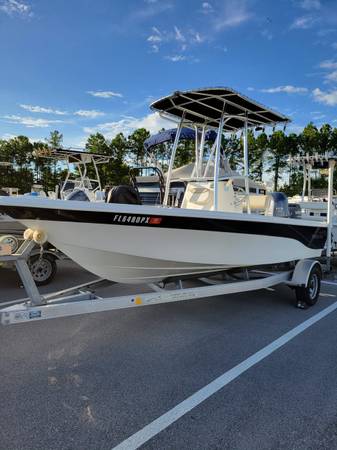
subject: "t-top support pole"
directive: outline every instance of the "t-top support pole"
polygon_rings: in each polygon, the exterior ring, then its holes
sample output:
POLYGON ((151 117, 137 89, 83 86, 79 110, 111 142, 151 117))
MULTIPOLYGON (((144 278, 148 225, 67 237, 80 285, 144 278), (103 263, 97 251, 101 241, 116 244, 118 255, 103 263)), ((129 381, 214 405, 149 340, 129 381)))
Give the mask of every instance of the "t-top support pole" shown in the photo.
POLYGON ((173 168, 176 152, 178 145, 182 128, 185 114, 184 113, 179 124, 177 130, 174 142, 169 165, 166 182, 164 198, 163 205, 166 206, 168 205, 168 201, 170 188, 171 178, 173 168))
POLYGON ((247 118, 244 123, 243 145, 244 155, 244 168, 245 186, 245 190, 247 198, 247 212, 250 213, 249 192, 249 165, 248 144, 248 129, 247 118))
POLYGON ((304 164, 303 169, 303 179, 302 196, 302 202, 304 201, 306 189, 307 177, 307 173, 308 171, 307 166, 308 165, 304 164))
POLYGON ((333 213, 333 187, 334 169, 336 161, 332 159, 329 159, 328 180, 328 200, 327 223, 328 227, 327 232, 327 265, 330 270, 330 264, 332 239, 333 213))
POLYGON ((206 129, 206 128, 204 125, 202 128, 201 141, 200 145, 199 162, 199 168, 198 177, 201 177, 202 175, 203 159, 205 143, 206 129))
POLYGON ((224 122, 224 112, 221 117, 219 125, 218 130, 216 145, 215 159, 214 170, 214 210, 218 210, 218 184, 220 168, 220 157, 221 149, 222 133, 224 122))
POLYGON ((198 127, 196 126, 194 127, 195 131, 195 167, 193 173, 194 171, 194 176, 199 177, 199 146, 198 131, 198 127))

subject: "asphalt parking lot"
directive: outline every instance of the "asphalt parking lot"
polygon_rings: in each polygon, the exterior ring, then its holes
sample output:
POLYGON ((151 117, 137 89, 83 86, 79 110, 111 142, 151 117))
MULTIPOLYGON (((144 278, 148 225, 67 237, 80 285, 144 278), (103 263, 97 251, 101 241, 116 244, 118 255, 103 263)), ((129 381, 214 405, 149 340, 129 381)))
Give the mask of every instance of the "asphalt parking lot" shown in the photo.
MULTIPOLYGON (((0 450, 90 449, 139 448, 146 449, 250 449, 337 449, 337 312, 332 305, 337 301, 337 284, 323 284, 320 300, 312 309, 300 310, 292 306, 293 293, 285 285, 273 289, 136 309, 122 310, 4 327, 0 327, 0 450), (312 318, 316 321, 259 360, 255 355, 263 348, 272 348, 276 340, 312 318), (243 371, 238 370, 253 357, 255 362, 243 371), (323 317, 317 315, 331 306, 330 312, 323 317), (215 387, 213 380, 220 380, 215 387)), ((43 291, 55 290, 91 280, 92 276, 66 260, 62 263, 55 282, 43 291)), ((0 270, 0 301, 7 301, 25 296, 14 271, 0 270)), ((104 294, 115 292, 118 287, 105 288, 104 294)))

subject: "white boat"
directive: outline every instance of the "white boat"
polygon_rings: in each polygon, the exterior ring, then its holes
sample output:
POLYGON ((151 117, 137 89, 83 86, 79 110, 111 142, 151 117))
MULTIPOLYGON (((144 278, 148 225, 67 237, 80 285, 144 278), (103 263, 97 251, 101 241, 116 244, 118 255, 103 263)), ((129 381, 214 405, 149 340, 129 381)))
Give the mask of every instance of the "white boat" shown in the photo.
POLYGON ((256 195, 249 192, 247 127, 275 125, 289 122, 286 117, 267 108, 228 88, 209 88, 184 92, 178 92, 152 103, 152 109, 179 122, 167 175, 163 206, 90 202, 67 202, 60 200, 21 198, 0 198, 0 208, 5 212, 35 231, 34 235, 47 239, 54 245, 83 267, 103 278, 124 283, 157 282, 173 277, 181 277, 225 270, 232 268, 275 264, 322 256, 327 238, 327 223, 290 218, 286 198, 281 194, 256 195), (168 200, 173 166, 180 133, 184 125, 202 130, 200 141, 196 142, 195 177, 188 182, 180 208, 168 207, 168 200), (244 150, 245 172, 242 177, 245 187, 245 195, 238 196, 233 187, 233 178, 222 179, 220 172, 220 160, 221 138, 223 132, 233 132, 244 129, 244 150), (208 156, 209 161, 213 161, 214 171, 212 179, 205 175, 201 162, 205 155, 205 134, 208 128, 218 130, 217 139, 208 156))
MULTIPOLYGON (((30 193, 24 194, 26 196, 55 199, 59 198, 64 200, 69 199, 78 198, 89 201, 104 201, 104 194, 98 170, 98 165, 102 164, 106 164, 113 158, 110 156, 102 155, 94 153, 84 152, 77 149, 56 149, 44 148, 35 150, 35 156, 53 160, 55 164, 61 163, 67 167, 67 173, 65 179, 56 187, 54 191, 45 192, 42 185, 38 184, 33 185, 30 193), (91 178, 87 175, 90 167, 94 169, 95 177, 91 178)), ((0 236, 7 235, 19 236, 22 237, 25 227, 16 220, 0 211, 0 236)), ((0 189, 0 195, 15 197, 19 196, 19 190, 16 188, 10 188, 4 187, 0 189)))
MULTIPOLYGON (((322 189, 313 188, 311 183, 313 176, 317 176, 317 172, 323 171, 326 175, 328 171, 328 165, 330 157, 329 153, 316 153, 310 154, 303 154, 291 157, 289 160, 289 164, 298 169, 303 169, 303 186, 301 194, 293 196, 288 199, 290 206, 298 208, 298 213, 303 219, 313 221, 319 221, 326 220, 328 215, 329 195, 329 189, 320 188, 322 189)), ((332 191, 331 211, 332 219, 332 225, 331 229, 332 239, 332 248, 335 252, 337 248, 337 199, 336 192, 332 191)))
MULTIPOLYGON (((0 237, 6 235, 22 236, 24 229, 23 225, 7 215, 0 212, 0 237)), ((0 190, 0 196, 17 196, 19 192, 17 188, 7 187, 2 187, 0 190)))

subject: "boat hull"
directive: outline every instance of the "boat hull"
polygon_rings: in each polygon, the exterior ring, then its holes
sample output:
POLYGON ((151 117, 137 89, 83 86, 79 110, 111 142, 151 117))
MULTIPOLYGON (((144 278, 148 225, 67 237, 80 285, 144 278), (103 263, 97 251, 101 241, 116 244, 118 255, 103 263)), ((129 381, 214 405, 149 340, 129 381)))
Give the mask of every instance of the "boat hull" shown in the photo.
POLYGON ((22 223, 19 222, 6 215, 4 215, 0 214, 0 236, 7 235, 13 235, 18 237, 22 237, 24 232, 25 228, 22 223))
POLYGON ((0 199, 0 206, 5 208, 6 212, 30 228, 44 231, 49 242, 83 267, 99 276, 113 281, 127 283, 157 282, 173 276, 177 277, 238 267, 247 267, 273 264, 320 256, 326 240, 326 225, 307 223, 301 220, 257 216, 245 214, 209 212, 168 208, 145 207, 136 205, 92 204, 80 202, 41 201, 30 208, 13 204, 5 207, 0 199))

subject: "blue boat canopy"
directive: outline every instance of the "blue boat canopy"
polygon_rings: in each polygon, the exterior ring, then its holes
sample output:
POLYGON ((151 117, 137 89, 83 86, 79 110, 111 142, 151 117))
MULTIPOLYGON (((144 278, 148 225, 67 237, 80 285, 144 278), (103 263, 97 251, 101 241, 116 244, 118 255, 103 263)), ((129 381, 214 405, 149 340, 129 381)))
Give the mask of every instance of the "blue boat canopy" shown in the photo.
MULTIPOLYGON (((151 147, 167 142, 173 142, 175 138, 177 130, 176 128, 162 131, 157 134, 151 136, 144 141, 144 148, 147 152, 151 147)), ((195 131, 190 128, 185 127, 181 129, 180 140, 195 140, 195 131)), ((206 133, 205 138, 206 141, 215 141, 217 136, 216 132, 212 130, 208 130, 206 133)))

